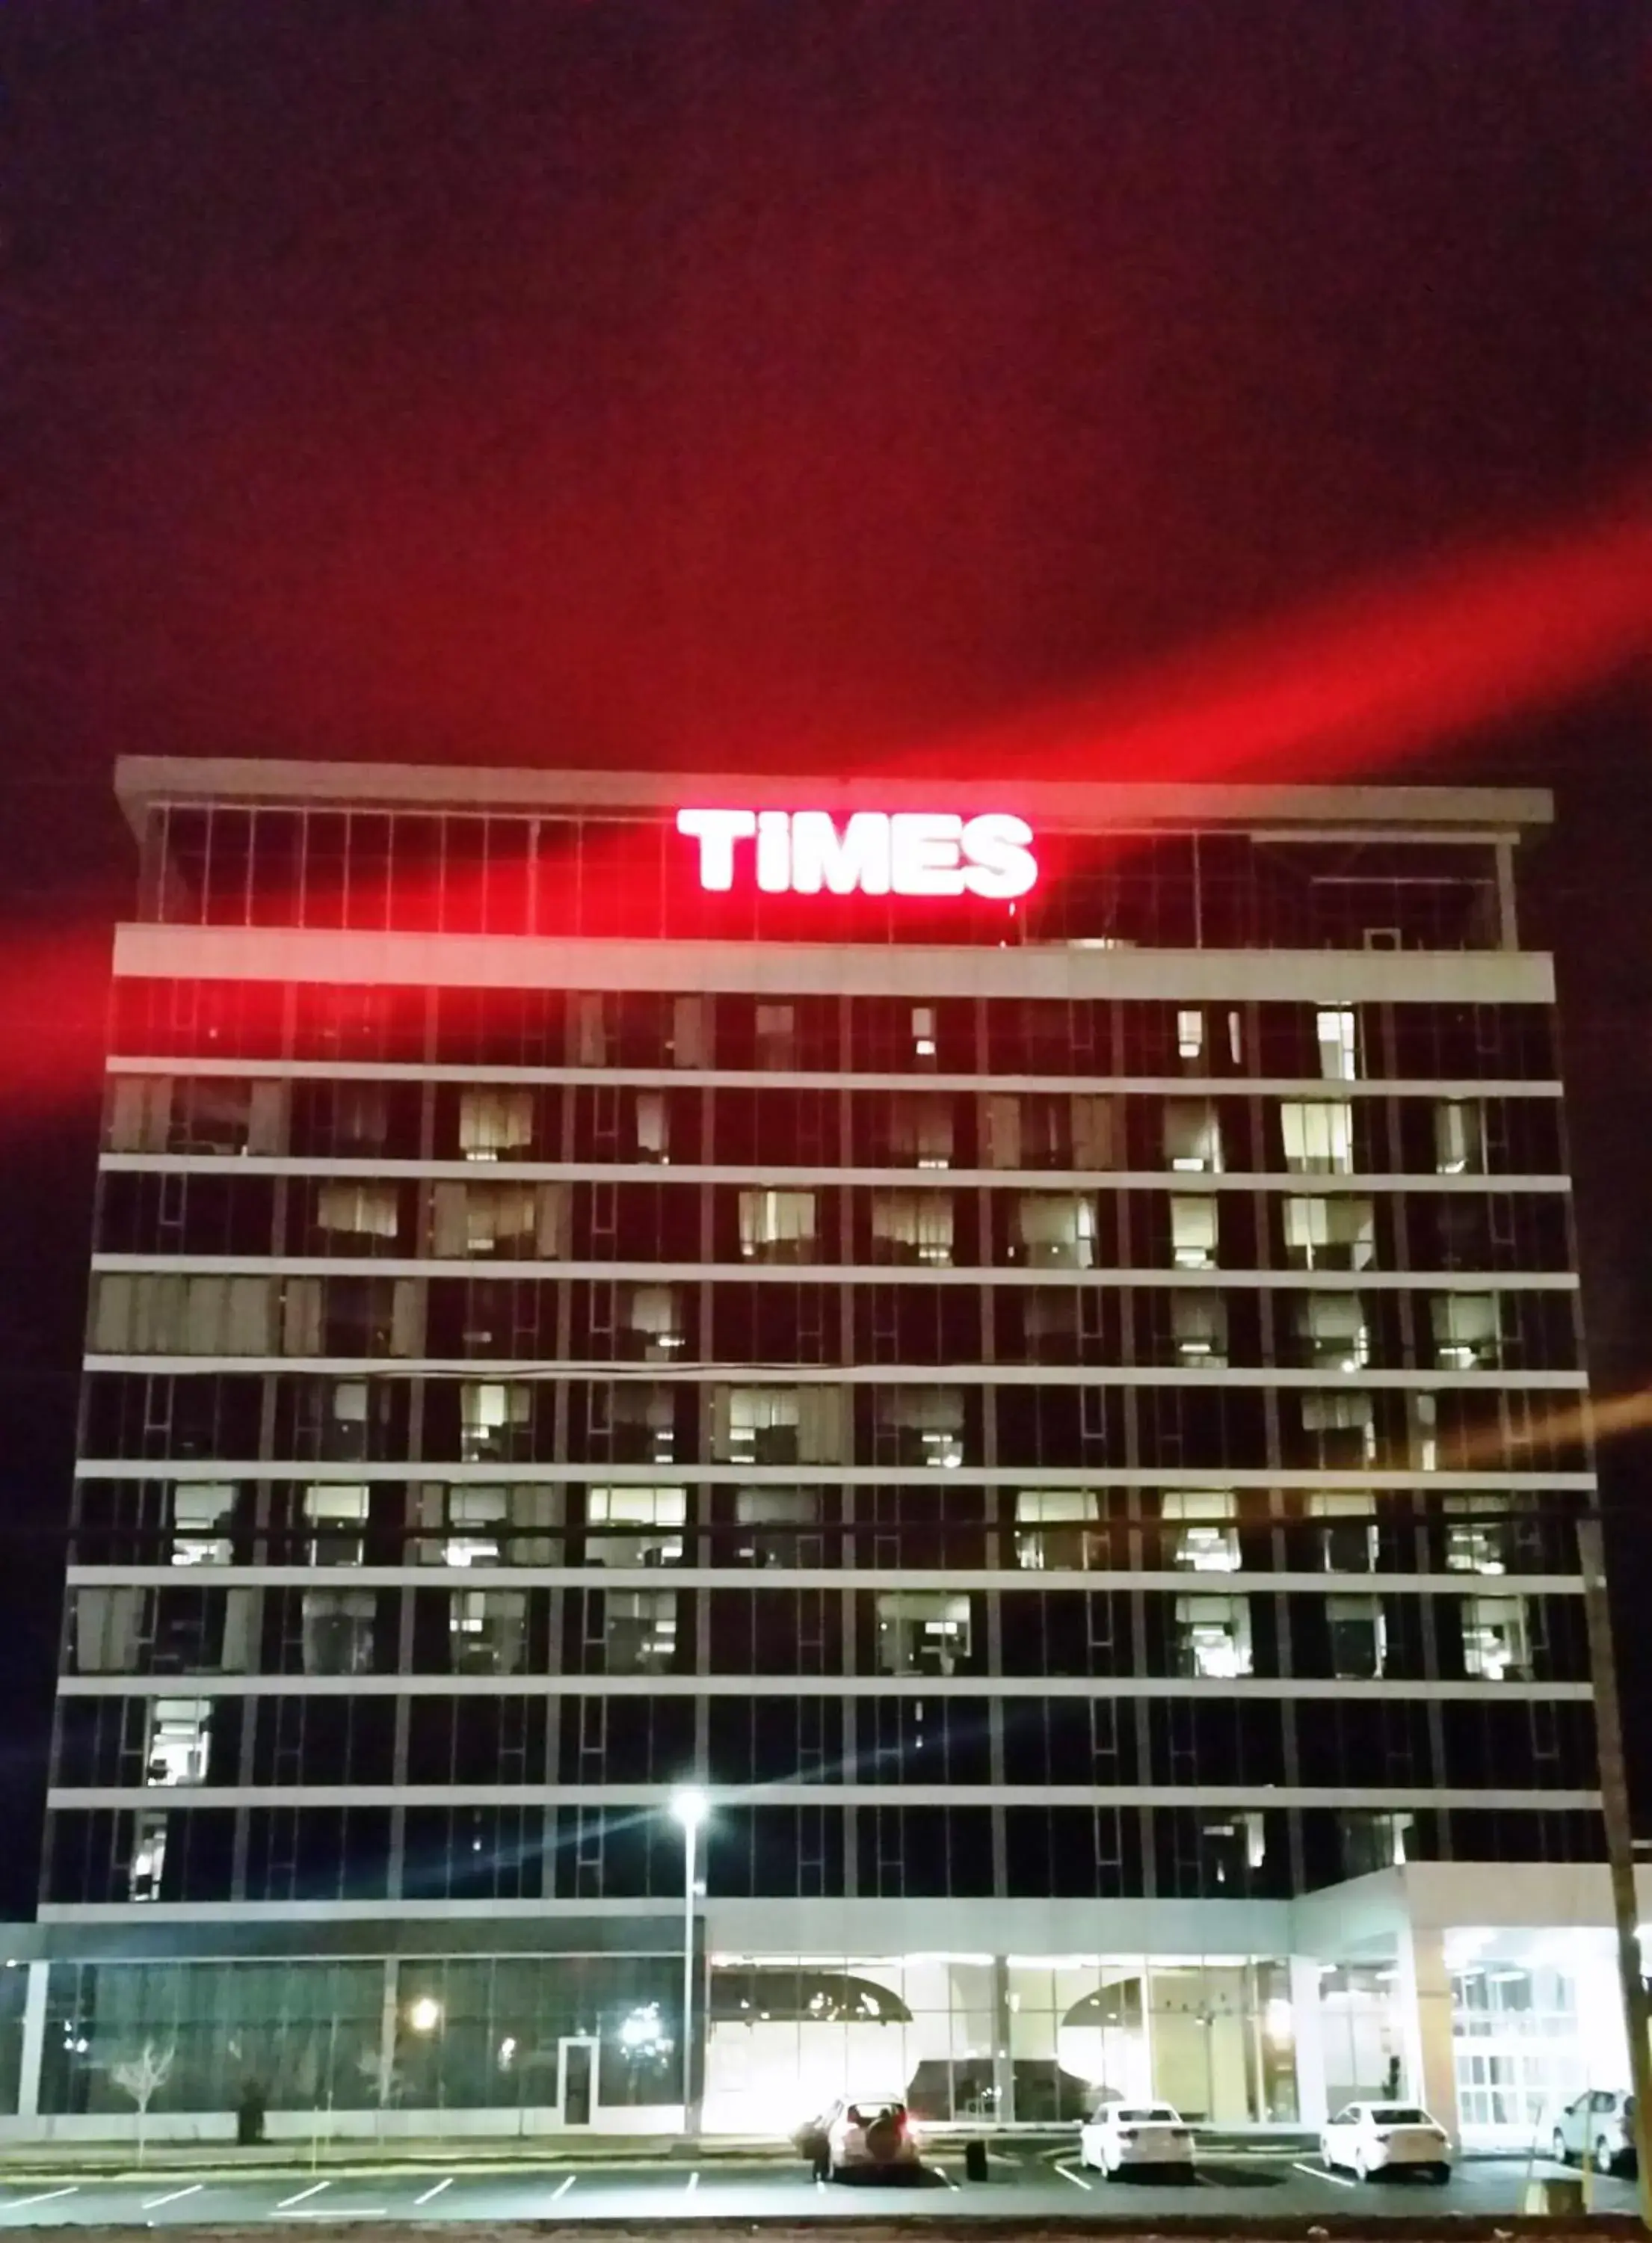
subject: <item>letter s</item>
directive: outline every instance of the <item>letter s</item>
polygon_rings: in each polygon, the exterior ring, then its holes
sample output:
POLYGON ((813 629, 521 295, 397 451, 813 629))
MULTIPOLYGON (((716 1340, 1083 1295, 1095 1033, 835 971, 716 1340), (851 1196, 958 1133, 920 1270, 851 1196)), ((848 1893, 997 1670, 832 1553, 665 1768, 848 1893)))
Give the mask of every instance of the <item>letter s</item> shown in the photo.
POLYGON ((986 899, 1010 900, 1029 892, 1038 879, 1038 865, 1031 851, 1032 830, 1021 818, 1004 813, 986 813, 971 818, 964 825, 962 837, 964 886, 971 892, 986 899))

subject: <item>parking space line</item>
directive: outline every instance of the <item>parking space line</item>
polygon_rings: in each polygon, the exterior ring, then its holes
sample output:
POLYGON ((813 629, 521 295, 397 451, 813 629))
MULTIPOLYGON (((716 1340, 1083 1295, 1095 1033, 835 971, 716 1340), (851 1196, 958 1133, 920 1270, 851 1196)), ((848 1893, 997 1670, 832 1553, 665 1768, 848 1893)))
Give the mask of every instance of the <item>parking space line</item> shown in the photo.
POLYGON ((944 2185, 954 2192, 957 2192, 958 2185, 942 2166, 937 2165, 932 2169, 937 2172, 944 2185))
POLYGON ((329 2180, 321 2180, 279 2202, 274 2209, 279 2212, 288 2210, 332 2186, 329 2180))
POLYGON ((1335 2172, 1327 2168, 1309 2164, 1300 2160, 1292 2160, 1293 2168, 1314 2179, 1331 2181, 1335 2185, 1349 2188, 1356 2187, 1355 2180, 1335 2172))
POLYGON ((695 2170, 689 2174, 686 2186, 686 2192, 692 2193, 698 2188, 701 2176, 699 2171, 695 2170))
POLYGON ((30 2206, 51 2200, 77 2192, 79 2185, 71 2185, 23 2198, 13 2199, 0 2206, 0 2210, 7 2213, 30 2206))
POLYGON ((578 2177, 577 2173, 569 2173, 553 2192, 551 2200, 555 2202, 567 2193, 574 2186, 578 2177))
POLYGON ((335 2206, 279 2213, 275 2215, 292 2219, 339 2219, 382 2218, 387 2216, 386 2207, 335 2206))
POLYGON ((432 2200, 453 2185, 454 2176, 449 2175, 434 2185, 414 2199, 415 2206, 420 2206, 432 2200))
POLYGON ((1054 2163, 1053 2169, 1064 2178, 1087 2192, 1091 2189, 1091 2183, 1063 2164, 1054 2163))
POLYGON ((143 2201, 139 2208, 146 2211, 164 2206, 201 2192, 205 2185, 196 2183, 143 2201))

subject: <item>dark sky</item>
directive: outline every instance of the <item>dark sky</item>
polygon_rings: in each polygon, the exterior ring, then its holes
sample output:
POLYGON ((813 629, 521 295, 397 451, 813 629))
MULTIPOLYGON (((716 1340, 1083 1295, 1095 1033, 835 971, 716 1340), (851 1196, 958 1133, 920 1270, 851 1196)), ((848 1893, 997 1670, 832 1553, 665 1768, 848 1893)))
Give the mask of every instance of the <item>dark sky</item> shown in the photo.
MULTIPOLYGON (((1105 713, 1120 680, 1141 705, 1200 675, 1210 646, 1259 633, 1261 671, 1313 659, 1323 600, 1393 594, 1358 645, 1379 683, 1408 674, 1407 599, 1433 600, 1443 556, 1497 556, 1652 492, 1652 10, 1617 0, 13 0, 0 26, 5 111, 0 344, 7 483, 6 1040, 3 1491, 17 1543, 10 1661, 37 1703, 53 1659, 45 1539, 64 1504, 91 1139, 86 1119, 107 928, 129 869, 108 788, 119 751, 857 769, 906 759, 1151 774, 1153 734, 1115 731, 1105 713)), ((1358 764, 1551 779, 1563 825, 1540 860, 1536 913, 1562 951, 1599 1363, 1613 1390, 1644 1380, 1652 1290, 1639 1092, 1652 1092, 1652 939, 1641 878, 1652 834, 1643 630, 1596 632, 1541 709, 1520 707, 1531 649, 1565 637, 1575 574, 1483 622, 1476 690, 1434 742, 1360 732, 1358 764)), ((1259 765, 1217 708, 1187 769, 1259 765)), ((1350 761, 1307 728, 1268 767, 1306 778, 1350 761)), ((25 1727, 6 1772, 26 1799, 33 1769, 25 1727)), ((1627 1581, 1652 1535, 1621 1540, 1627 1581)))

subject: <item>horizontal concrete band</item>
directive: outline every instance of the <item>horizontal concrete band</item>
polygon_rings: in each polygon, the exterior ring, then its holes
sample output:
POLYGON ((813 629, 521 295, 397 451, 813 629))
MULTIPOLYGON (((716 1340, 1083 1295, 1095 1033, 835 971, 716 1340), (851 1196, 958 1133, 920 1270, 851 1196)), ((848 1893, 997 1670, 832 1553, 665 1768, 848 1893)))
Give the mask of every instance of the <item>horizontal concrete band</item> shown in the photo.
POLYGON ((384 933, 363 931, 185 926, 126 922, 116 929, 114 970, 118 977, 352 985, 759 994, 781 999, 809 995, 886 997, 1219 1001, 1553 1005, 1555 994, 1552 958, 1546 953, 1085 949, 1065 946, 987 946, 748 943, 384 933))
MULTIPOLYGON (((1357 1787, 1181 1783, 1116 1785, 863 1783, 852 1786, 782 1782, 717 1788, 718 1807, 769 1807, 1056 1806, 1207 1808, 1260 1810, 1286 1808, 1391 1810, 1485 1809, 1539 1811, 1599 1810, 1602 1796, 1591 1789, 1474 1788, 1395 1784, 1357 1787)), ((264 1788, 112 1786, 48 1791, 50 1809, 191 1808, 407 1807, 460 1805, 633 1807, 666 1813, 669 1787, 660 1784, 556 1784, 531 1780, 516 1784, 290 1784, 264 1788)))

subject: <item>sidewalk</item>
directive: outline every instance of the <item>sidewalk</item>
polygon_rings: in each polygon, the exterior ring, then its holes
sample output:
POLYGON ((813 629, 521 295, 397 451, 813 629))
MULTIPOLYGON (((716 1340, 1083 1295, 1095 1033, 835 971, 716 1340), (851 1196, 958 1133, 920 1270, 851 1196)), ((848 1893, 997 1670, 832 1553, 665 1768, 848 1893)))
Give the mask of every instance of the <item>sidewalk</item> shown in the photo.
POLYGON ((566 2134, 502 2137, 319 2139, 295 2134, 245 2148, 228 2141, 173 2143, 161 2138, 150 2141, 140 2166, 131 2143, 57 2141, 0 2145, 0 2184, 58 2179, 67 2172, 81 2177, 147 2179, 158 2173, 233 2179, 270 2171, 317 2170, 335 2178, 365 2178, 385 2172, 427 2170, 508 2172, 523 2167, 621 2162, 689 2162, 697 2165, 790 2157, 790 2144, 770 2137, 696 2138, 623 2133, 566 2134))

